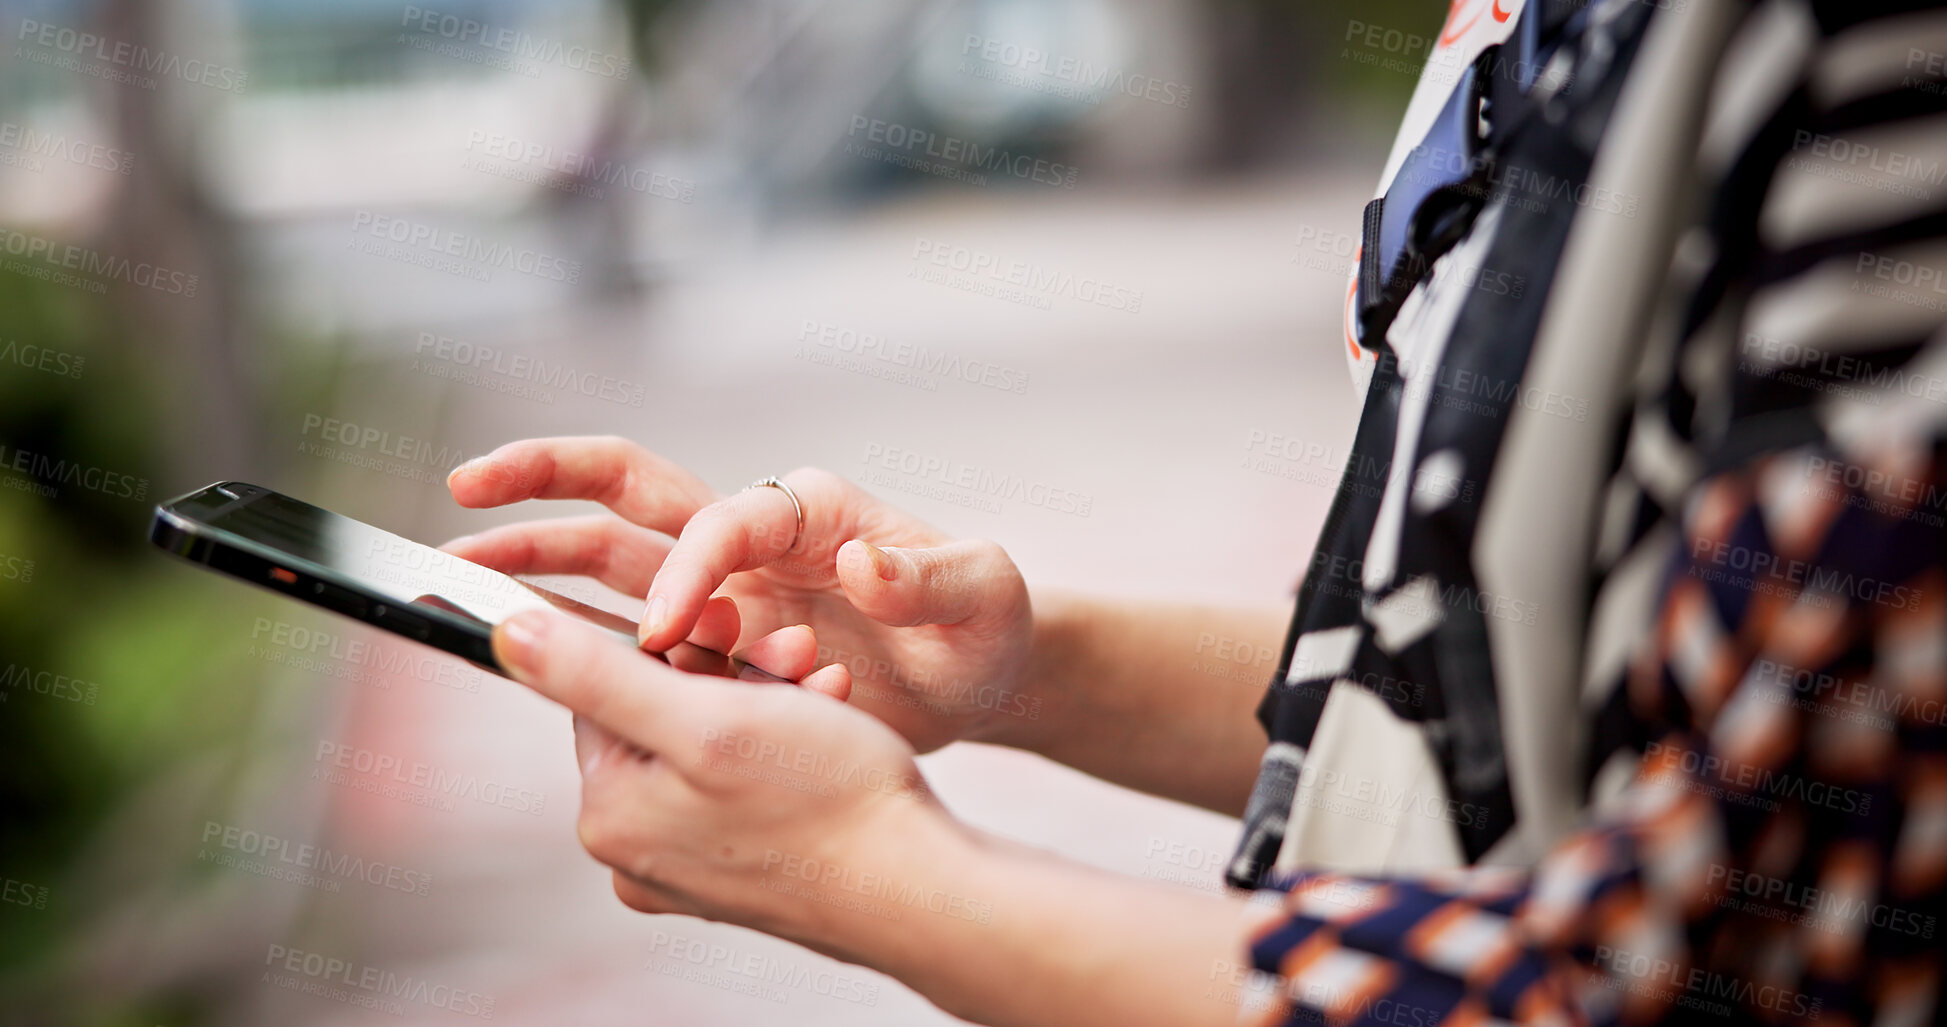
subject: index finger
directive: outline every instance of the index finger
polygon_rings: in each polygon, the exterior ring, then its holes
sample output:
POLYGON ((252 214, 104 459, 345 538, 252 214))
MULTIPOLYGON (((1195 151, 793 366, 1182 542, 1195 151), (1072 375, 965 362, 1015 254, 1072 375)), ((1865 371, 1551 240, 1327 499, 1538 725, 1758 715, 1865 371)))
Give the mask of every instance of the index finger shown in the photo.
POLYGON ((692 515, 716 498, 713 490, 689 471, 629 440, 614 436, 540 438, 510 443, 454 469, 446 484, 461 507, 492 508, 529 499, 576 499, 596 501, 633 523, 676 536, 692 515))
POLYGON ((831 540, 852 538, 860 529, 862 494, 829 472, 801 469, 784 476, 791 491, 755 485, 703 508, 685 525, 651 582, 638 639, 644 647, 659 651, 688 636, 707 599, 735 573, 772 565, 813 582, 835 580, 835 547, 831 540), (797 522, 800 509, 803 514, 802 529, 797 522))

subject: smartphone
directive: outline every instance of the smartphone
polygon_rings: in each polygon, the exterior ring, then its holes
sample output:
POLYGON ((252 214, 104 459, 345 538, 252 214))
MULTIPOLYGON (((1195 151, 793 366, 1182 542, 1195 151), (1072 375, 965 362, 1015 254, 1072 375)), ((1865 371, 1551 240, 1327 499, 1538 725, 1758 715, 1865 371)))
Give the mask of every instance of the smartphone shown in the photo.
MULTIPOLYGON (((583 617, 635 647, 637 626, 627 619, 359 521, 250 483, 222 481, 155 507, 150 537, 155 545, 199 565, 333 611, 456 655, 505 677, 491 650, 491 630, 502 620, 522 610, 551 607, 583 617)), ((752 680, 784 681, 721 653, 685 642, 664 654, 646 653, 685 671, 752 680)))

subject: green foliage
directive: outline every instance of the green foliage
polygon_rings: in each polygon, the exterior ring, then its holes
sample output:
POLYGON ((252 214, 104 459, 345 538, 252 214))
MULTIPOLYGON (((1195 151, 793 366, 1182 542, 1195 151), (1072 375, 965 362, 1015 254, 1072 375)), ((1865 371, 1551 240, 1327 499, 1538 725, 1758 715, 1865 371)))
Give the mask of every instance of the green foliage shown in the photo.
POLYGON ((140 500, 74 481, 35 481, 37 459, 154 481, 157 465, 153 382, 111 318, 114 308, 97 296, 12 275, 0 275, 0 353, 11 353, 0 366, 0 573, 11 565, 15 576, 0 576, 0 810, 0 877, 46 889, 45 908, 0 905, 0 989, 61 953, 86 901, 66 876, 94 830, 136 787, 192 754, 221 748, 235 738, 248 706, 220 692, 232 676, 211 653, 236 655, 225 607, 242 608, 238 597, 182 587, 188 571, 159 558, 145 540, 154 493, 140 500), (43 350, 59 356, 23 364, 19 355, 43 350))

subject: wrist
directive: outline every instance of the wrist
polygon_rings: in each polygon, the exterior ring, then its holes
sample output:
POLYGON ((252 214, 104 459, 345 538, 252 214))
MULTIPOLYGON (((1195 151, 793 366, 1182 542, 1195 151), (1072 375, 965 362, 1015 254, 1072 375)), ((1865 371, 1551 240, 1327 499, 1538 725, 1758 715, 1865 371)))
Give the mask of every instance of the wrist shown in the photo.
POLYGON ((1235 963, 1245 929, 1246 901, 1235 895, 1214 896, 1108 874, 1011 841, 968 828, 942 815, 928 830, 906 839, 918 847, 916 878, 958 903, 929 910, 914 904, 896 921, 881 919, 864 925, 854 937, 859 947, 832 953, 890 975, 952 1015, 1001 1027, 1088 1022, 1185 1025, 1230 1024, 1239 1019, 1235 1000, 1212 984, 1235 963), (956 907, 976 915, 953 915, 956 907))
POLYGON ((780 933, 828 955, 905 979, 916 970, 914 962, 929 959, 927 942, 941 932, 991 923, 994 905, 959 886, 974 877, 984 846, 978 834, 949 815, 935 800, 900 798, 879 808, 843 847, 814 868, 779 868, 786 882, 797 885, 800 898, 797 929, 780 933))

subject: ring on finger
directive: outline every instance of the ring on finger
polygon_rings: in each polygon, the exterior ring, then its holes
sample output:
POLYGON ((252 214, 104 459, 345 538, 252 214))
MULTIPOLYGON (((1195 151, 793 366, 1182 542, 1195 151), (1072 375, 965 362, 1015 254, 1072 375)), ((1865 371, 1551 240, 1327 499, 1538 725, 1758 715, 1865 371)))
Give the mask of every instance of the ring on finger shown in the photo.
POLYGON ((746 487, 746 491, 763 487, 771 487, 782 491, 790 500, 793 506, 795 517, 795 530, 790 543, 784 551, 789 552, 794 551, 803 534, 805 521, 803 507, 797 494, 786 483, 776 476, 767 476, 756 481, 746 487))

